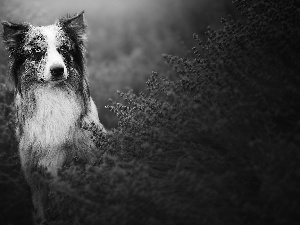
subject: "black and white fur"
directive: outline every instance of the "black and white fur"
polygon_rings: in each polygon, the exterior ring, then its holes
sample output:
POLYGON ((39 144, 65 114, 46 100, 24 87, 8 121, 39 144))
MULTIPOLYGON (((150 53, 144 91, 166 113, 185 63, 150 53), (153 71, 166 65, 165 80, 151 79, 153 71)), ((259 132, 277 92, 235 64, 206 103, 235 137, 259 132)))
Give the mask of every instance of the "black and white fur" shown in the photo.
POLYGON ((92 132, 85 127, 96 126, 99 131, 106 132, 99 120, 96 107, 90 96, 85 63, 86 27, 83 12, 74 16, 68 16, 60 19, 52 25, 36 27, 28 23, 20 23, 3 22, 3 39, 10 56, 10 73, 13 79, 15 88, 16 128, 16 134, 19 141, 19 151, 22 167, 27 181, 31 187, 33 202, 36 213, 37 223, 45 222, 45 204, 47 200, 47 187, 34 176, 36 171, 46 171, 56 178, 59 170, 66 162, 70 161, 75 157, 85 160, 89 160, 89 154, 97 148, 91 138, 92 132))

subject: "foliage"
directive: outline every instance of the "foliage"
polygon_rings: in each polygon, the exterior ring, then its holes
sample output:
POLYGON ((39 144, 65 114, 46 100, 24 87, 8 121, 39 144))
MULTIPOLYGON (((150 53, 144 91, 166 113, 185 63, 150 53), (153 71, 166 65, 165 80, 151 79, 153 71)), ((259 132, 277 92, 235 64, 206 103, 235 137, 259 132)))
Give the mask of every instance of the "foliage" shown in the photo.
POLYGON ((31 209, 30 194, 27 187, 20 168, 19 156, 16 150, 17 148, 14 133, 14 127, 11 101, 13 97, 5 85, 1 84, 0 89, 0 200, 0 224, 6 224, 11 223, 16 224, 20 221, 29 224, 31 223, 31 217, 30 207, 31 209))

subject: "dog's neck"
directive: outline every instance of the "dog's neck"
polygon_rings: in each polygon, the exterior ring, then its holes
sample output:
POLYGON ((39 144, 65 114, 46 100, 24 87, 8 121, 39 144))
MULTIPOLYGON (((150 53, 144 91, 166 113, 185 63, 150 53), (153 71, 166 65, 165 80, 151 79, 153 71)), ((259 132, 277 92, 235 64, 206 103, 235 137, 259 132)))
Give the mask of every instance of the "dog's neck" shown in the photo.
POLYGON ((74 93, 50 87, 44 87, 42 88, 37 88, 33 90, 21 99, 23 100, 16 104, 20 104, 18 114, 22 114, 22 121, 20 125, 22 130, 21 138, 25 138, 29 145, 33 145, 39 149, 45 149, 49 147, 59 146, 71 140, 75 128, 81 115, 82 109, 80 101, 74 93))

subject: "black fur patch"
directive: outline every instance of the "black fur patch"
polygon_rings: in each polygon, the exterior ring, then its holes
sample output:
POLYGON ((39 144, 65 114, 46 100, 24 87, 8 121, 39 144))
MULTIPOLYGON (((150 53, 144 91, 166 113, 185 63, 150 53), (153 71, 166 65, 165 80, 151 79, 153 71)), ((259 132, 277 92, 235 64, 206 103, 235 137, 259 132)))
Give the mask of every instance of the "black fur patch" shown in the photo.
POLYGON ((21 66, 25 61, 27 57, 24 53, 23 48, 25 40, 26 33, 27 33, 29 29, 29 25, 24 23, 22 24, 13 23, 9 22, 2 22, 3 28, 3 40, 6 47, 9 53, 9 55, 12 61, 11 64, 11 76, 15 85, 19 91, 20 89, 20 83, 18 78, 18 74, 21 66))
POLYGON ((74 44, 74 47, 70 53, 72 56, 77 67, 79 68, 77 68, 81 74, 84 74, 85 70, 85 56, 84 56, 86 49, 84 37, 86 33, 86 29, 87 27, 84 21, 83 16, 83 12, 79 14, 74 16, 67 15, 69 16, 60 19, 58 24, 59 24, 64 31, 74 44))

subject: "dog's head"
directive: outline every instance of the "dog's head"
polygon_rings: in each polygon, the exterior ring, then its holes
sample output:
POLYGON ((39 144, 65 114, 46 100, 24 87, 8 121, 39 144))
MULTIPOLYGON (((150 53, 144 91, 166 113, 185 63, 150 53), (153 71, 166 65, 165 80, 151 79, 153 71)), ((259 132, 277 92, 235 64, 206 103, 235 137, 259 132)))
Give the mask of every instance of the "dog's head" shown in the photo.
POLYGON ((86 26, 82 12, 74 16, 68 16, 60 19, 52 25, 46 26, 36 26, 26 23, 19 24, 10 22, 2 22, 3 28, 3 37, 4 43, 9 53, 11 61, 11 74, 16 86, 16 90, 20 92, 29 88, 35 85, 65 85, 77 89, 84 84, 85 66, 85 52, 86 26))

